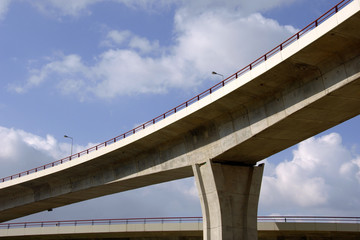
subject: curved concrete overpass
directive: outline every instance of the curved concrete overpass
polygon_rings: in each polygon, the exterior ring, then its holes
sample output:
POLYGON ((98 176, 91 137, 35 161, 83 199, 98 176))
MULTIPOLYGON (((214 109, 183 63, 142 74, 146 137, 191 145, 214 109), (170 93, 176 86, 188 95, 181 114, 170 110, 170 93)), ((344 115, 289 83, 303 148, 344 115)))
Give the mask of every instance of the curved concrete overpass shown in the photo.
POLYGON ((220 211, 214 210, 223 203, 216 206, 208 206, 214 199, 211 188, 217 189, 217 198, 224 193, 229 201, 239 195, 247 199, 239 209, 226 209, 230 212, 247 212, 254 223, 263 167, 254 167, 258 161, 351 118, 360 114, 360 0, 348 0, 341 3, 288 40, 217 85, 160 117, 148 122, 129 132, 101 145, 73 156, 69 159, 48 165, 52 167, 30 174, 25 173, 2 179, 0 186, 0 221, 5 221, 41 211, 97 197, 154 184, 183 178, 195 175, 200 195, 204 217, 217 216, 220 211), (232 196, 230 187, 237 187, 236 195, 232 196))

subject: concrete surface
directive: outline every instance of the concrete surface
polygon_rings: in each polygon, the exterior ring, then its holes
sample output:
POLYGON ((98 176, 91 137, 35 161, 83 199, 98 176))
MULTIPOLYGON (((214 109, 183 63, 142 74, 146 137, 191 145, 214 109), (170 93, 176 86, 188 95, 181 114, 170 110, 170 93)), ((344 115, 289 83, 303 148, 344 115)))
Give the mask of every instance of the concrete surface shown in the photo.
POLYGON ((203 220, 203 228, 204 230, 203 239, 229 240, 248 239, 257 239, 257 214, 261 183, 263 172, 263 163, 259 166, 243 166, 234 164, 216 163, 210 160, 202 164, 198 164, 194 165, 194 169, 196 184, 199 191, 203 220))
POLYGON ((29 175, 6 182, 0 183, 0 221, 5 221, 52 208, 58 207, 85 200, 167 181, 193 176, 192 165, 206 163, 209 159, 218 163, 225 162, 241 164, 250 166, 269 156, 355 116, 360 113, 360 0, 355 0, 322 24, 274 56, 212 94, 156 124, 120 141, 69 162, 29 175))
MULTIPOLYGON (((8 240, 53 239, 67 239, 71 240, 80 239, 121 239, 134 240, 138 239, 167 240, 199 240, 203 238, 202 223, 198 222, 195 223, 161 223, 131 224, 100 225, 78 226, 38 227, 30 228, 0 229, 0 240, 8 240)), ((294 222, 258 222, 258 232, 259 240, 284 240, 288 239, 295 240, 356 240, 360 239, 360 224, 352 223, 324 223, 308 222, 304 223, 294 222)))

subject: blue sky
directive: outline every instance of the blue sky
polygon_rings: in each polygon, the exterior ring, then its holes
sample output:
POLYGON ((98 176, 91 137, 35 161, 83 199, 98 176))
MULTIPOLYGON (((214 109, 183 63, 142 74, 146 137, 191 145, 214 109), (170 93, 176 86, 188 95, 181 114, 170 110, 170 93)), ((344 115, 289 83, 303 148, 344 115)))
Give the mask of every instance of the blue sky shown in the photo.
MULTIPOLYGON (((221 80, 220 76, 210 75, 213 70, 226 76, 235 72, 278 44, 334 6, 338 0, 278 0, 230 1, 210 0, 187 1, 95 0, 37 0, 33 1, 13 0, 1 0, 0 5, 0 112, 0 150, 1 176, 3 177, 65 157, 70 154, 70 140, 62 138, 64 134, 74 137, 74 150, 78 151, 116 136, 178 105, 221 80)), ((360 118, 355 118, 268 159, 263 185, 262 198, 272 201, 260 201, 259 214, 344 215, 359 215, 360 152, 358 132, 360 127, 360 118), (286 176, 284 168, 294 170, 293 176, 286 176), (324 163, 332 166, 324 171, 324 163), (292 187, 286 184, 290 180, 294 183, 292 187)), ((123 193, 30 216, 22 220, 178 216, 199 216, 201 212, 193 179, 188 179, 123 193)))

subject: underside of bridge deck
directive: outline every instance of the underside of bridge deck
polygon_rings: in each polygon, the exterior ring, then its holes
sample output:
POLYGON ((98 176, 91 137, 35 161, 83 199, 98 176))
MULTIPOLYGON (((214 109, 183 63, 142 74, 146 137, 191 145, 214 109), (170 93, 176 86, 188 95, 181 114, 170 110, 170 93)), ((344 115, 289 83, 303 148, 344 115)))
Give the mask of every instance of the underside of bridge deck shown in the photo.
POLYGON ((257 196, 260 187, 262 167, 254 167, 258 162, 305 139, 358 115, 360 110, 360 0, 355 0, 328 20, 286 48, 244 75, 232 81, 219 90, 164 120, 127 138, 74 160, 45 170, 9 181, 0 183, 0 221, 5 221, 41 211, 110 194, 195 175, 202 203, 204 217, 211 222, 204 221, 204 239, 256 239, 256 223, 257 196), (220 229, 240 227, 250 230, 231 236, 219 234, 220 229), (223 204, 222 197, 227 204, 241 195, 235 207, 229 208, 223 204), (231 216, 223 216, 230 209, 234 209, 231 216), (236 215, 239 210, 243 215, 237 219, 236 215), (217 196, 217 200, 212 201, 213 195, 217 196), (217 207, 208 205, 217 202, 217 207), (246 176, 242 181, 238 176, 246 176), (220 181, 231 182, 226 185, 220 181), (236 187, 239 182, 241 189, 236 187))

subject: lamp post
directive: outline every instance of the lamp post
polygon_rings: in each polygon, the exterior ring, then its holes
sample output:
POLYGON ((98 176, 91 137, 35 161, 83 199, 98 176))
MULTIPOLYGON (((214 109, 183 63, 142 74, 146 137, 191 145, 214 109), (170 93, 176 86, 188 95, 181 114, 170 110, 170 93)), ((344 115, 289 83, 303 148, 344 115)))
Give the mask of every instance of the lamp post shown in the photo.
POLYGON ((72 156, 73 148, 73 138, 69 136, 65 135, 63 136, 66 138, 70 138, 72 142, 71 147, 71 155, 69 156, 72 156))
POLYGON ((217 75, 222 76, 222 77, 224 81, 224 75, 218 73, 214 71, 212 71, 213 76, 214 75, 217 75))

